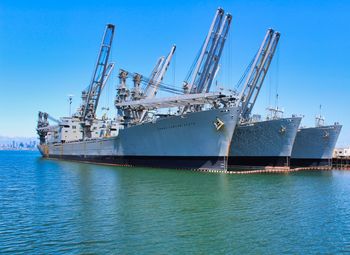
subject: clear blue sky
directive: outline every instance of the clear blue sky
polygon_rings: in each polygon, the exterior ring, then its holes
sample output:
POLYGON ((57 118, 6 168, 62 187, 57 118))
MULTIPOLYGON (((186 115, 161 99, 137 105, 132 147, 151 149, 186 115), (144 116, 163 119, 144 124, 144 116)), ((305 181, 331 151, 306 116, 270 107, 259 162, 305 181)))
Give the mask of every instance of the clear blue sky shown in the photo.
MULTIPOLYGON (((285 108, 285 117, 293 113, 305 115, 302 125, 313 125, 315 115, 319 113, 320 104, 327 123, 341 122, 344 126, 338 145, 350 145, 350 120, 348 116, 348 106, 350 87, 350 1, 242 1, 119 1, 113 0, 93 1, 21 1, 1 0, 0 5, 0 83, 1 89, 0 112, 1 118, 0 135, 19 136, 34 136, 38 110, 44 110, 57 117, 68 114, 67 94, 74 94, 73 109, 78 108, 80 92, 89 82, 104 28, 106 23, 112 23, 117 25, 111 60, 116 61, 117 67, 149 75, 158 57, 167 53, 174 42, 177 46, 177 54, 166 76, 166 83, 175 83, 180 86, 206 34, 215 11, 218 6, 233 14, 233 23, 222 61, 222 66, 217 82, 227 87, 234 87, 256 51, 267 29, 271 27, 282 32, 279 48, 255 108, 256 113, 265 114, 265 109, 269 104, 274 105, 274 96, 277 89, 279 96, 279 106, 285 108)), ((112 108, 117 82, 117 71, 103 94, 102 106, 108 105, 112 108)))

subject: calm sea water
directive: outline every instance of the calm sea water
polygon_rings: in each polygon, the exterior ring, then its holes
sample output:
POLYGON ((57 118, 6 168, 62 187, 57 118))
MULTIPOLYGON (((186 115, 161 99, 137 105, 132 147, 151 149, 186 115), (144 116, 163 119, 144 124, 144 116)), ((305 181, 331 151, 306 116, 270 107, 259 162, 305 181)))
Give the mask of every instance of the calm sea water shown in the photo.
POLYGON ((318 172, 304 172, 289 174, 242 175, 211 174, 167 169, 125 168, 92 165, 41 159, 37 152, 8 152, 0 151, 0 254, 7 254, 155 254, 335 254, 350 252, 350 172, 342 171, 318 172))

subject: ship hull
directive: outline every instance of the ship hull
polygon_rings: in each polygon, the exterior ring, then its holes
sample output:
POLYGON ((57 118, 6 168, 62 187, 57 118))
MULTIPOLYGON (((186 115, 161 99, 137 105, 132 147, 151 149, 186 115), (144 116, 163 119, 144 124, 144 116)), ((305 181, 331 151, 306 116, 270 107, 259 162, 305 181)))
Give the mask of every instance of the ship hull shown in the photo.
POLYGON ((82 162, 121 166, 128 166, 132 167, 136 166, 149 167, 164 168, 187 169, 209 169, 224 170, 223 167, 225 163, 226 157, 197 157, 175 156, 95 156, 87 155, 89 156, 66 155, 51 155, 50 158, 82 162))
POLYGON ((293 147, 291 158, 291 167, 301 167, 324 166, 331 166, 331 161, 334 149, 340 133, 342 126, 340 125, 329 125, 331 126, 326 126, 307 128, 302 128, 298 131, 293 147))
POLYGON ((118 136, 106 138, 65 143, 59 143, 44 145, 48 149, 41 148, 41 152, 48 151, 42 154, 49 158, 90 162, 105 164, 137 166, 194 169, 206 169, 227 170, 227 157, 230 143, 238 118, 239 111, 237 107, 233 107, 225 109, 215 109, 187 114, 182 116, 174 116, 158 120, 155 122, 146 123, 119 130, 118 136), (218 119, 225 124, 218 130, 214 124, 218 119))
POLYGON ((289 167, 289 162, 293 145, 301 119, 300 117, 293 117, 291 118, 283 118, 252 123, 241 124, 237 126, 233 136, 230 148, 230 152, 228 162, 228 169, 263 169, 269 167, 289 167))

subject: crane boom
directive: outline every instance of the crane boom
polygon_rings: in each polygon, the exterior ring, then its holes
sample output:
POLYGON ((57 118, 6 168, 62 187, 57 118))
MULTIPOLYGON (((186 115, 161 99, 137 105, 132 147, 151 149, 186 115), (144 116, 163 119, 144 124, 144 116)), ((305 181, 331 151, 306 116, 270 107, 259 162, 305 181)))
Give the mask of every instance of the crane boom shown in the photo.
POLYGON ((153 84, 157 74, 158 73, 160 72, 163 62, 164 64, 165 58, 164 56, 163 56, 159 58, 153 70, 152 71, 149 81, 147 85, 144 89, 144 92, 148 91, 150 87, 153 84))
POLYGON ((200 87, 198 88, 198 92, 209 92, 212 82, 216 73, 221 55, 225 44, 226 40, 230 27, 232 19, 232 15, 228 14, 227 13, 224 20, 221 25, 215 45, 214 51, 211 56, 210 61, 207 66, 206 76, 202 76, 202 82, 200 82, 200 87))
MULTIPOLYGON (((98 82, 101 83, 100 91, 103 91, 103 89, 108 81, 113 70, 115 65, 114 63, 109 63, 107 67, 104 75, 103 78, 100 79, 103 80, 98 82)), ((93 91, 93 93, 98 93, 95 91, 93 91)))
POLYGON ((215 43, 217 40, 220 27, 223 18, 224 12, 223 8, 218 8, 216 12, 213 20, 210 27, 204 43, 201 49, 201 52, 197 61, 194 71, 188 81, 184 82, 189 87, 185 89, 190 93, 196 92, 198 86, 200 86, 199 82, 204 75, 205 77, 204 69, 206 69, 208 62, 212 55, 212 53, 215 48, 215 43))
POLYGON ((91 121, 95 116, 98 103, 104 82, 106 71, 108 67, 108 61, 112 44, 114 33, 115 26, 111 24, 107 24, 103 37, 100 49, 95 67, 91 81, 88 87, 88 89, 84 98, 82 113, 81 117, 83 121, 91 121))
POLYGON ((276 49, 279 40, 280 34, 279 32, 276 32, 272 29, 268 29, 268 30, 260 47, 251 67, 239 97, 239 99, 241 106, 241 119, 245 120, 249 119, 252 110, 263 83, 276 49))
POLYGON ((158 72, 156 72, 153 78, 148 85, 146 91, 145 89, 145 94, 146 98, 153 98, 156 94, 158 90, 159 86, 162 81, 170 63, 173 56, 175 52, 177 46, 173 45, 170 52, 167 57, 164 61, 162 61, 161 65, 157 68, 158 72))
POLYGON ((271 41, 272 37, 274 31, 272 29, 268 29, 265 36, 263 41, 255 57, 252 65, 250 69, 242 90, 239 97, 242 105, 242 112, 244 112, 246 107, 246 106, 249 102, 250 97, 254 88, 254 82, 256 82, 257 76, 259 75, 257 75, 261 66, 269 45, 271 41))
MULTIPOLYGON (((196 63, 196 66, 193 73, 191 69, 189 78, 185 81, 183 86, 185 93, 204 93, 209 92, 212 83, 214 78, 217 74, 218 66, 225 43, 230 27, 232 19, 232 14, 226 14, 224 18, 224 11, 222 8, 218 8, 215 15, 206 38, 204 43, 201 49, 201 53, 196 63), (191 80, 191 82, 187 81, 191 80)), ((180 109, 181 114, 189 109, 189 107, 185 106, 180 109)))
POLYGON ((246 115, 249 116, 255 104, 256 100, 261 88, 269 68, 271 62, 278 44, 278 42, 280 37, 280 33, 276 32, 275 31, 272 41, 268 50, 268 55, 267 53, 266 59, 260 73, 255 90, 248 105, 248 110, 246 111, 246 115))
MULTIPOLYGON (((159 86, 163 79, 173 57, 176 49, 176 45, 173 45, 166 59, 164 59, 164 57, 160 58, 157 64, 152 73, 152 78, 148 84, 148 85, 145 91, 145 97, 143 98, 150 99, 154 98, 158 90, 159 86)), ((140 115, 140 121, 141 123, 144 119, 146 115, 147 111, 142 111, 140 115)))

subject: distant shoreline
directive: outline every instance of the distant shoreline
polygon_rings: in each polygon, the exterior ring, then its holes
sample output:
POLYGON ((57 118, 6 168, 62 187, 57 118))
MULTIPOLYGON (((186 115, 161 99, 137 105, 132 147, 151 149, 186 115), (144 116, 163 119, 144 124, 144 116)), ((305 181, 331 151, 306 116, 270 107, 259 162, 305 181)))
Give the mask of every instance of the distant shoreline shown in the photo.
POLYGON ((21 149, 17 148, 0 148, 0 151, 38 151, 38 149, 36 148, 25 148, 21 149))

